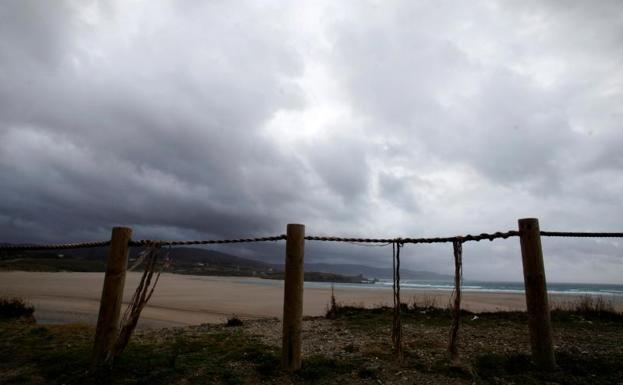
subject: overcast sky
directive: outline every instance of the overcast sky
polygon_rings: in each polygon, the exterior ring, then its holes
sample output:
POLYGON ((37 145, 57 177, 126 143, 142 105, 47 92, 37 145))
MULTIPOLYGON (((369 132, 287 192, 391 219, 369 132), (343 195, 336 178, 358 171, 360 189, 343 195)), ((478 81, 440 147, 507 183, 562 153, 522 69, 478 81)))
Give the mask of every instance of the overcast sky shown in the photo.
MULTIPOLYGON (((619 1, 316 1, 307 3, 256 1, 41 1, 9 0, 0 2, 0 241, 15 242, 106 240, 113 225, 132 226, 135 238, 204 239, 282 234, 287 223, 305 223, 309 235, 385 237, 445 236, 516 229, 518 217, 539 217, 542 229, 564 231, 623 231, 623 4, 619 1)), ((623 240, 543 239, 548 280, 623 283, 623 240)), ((464 246, 465 278, 522 280, 518 238, 464 246)), ((364 263, 391 267, 391 248, 366 248, 350 245, 308 244, 307 261, 364 263)), ((452 246, 405 246, 402 264, 408 268, 450 272, 452 246)), ((273 261, 283 260, 283 246, 246 249, 237 245, 225 250, 273 261)))

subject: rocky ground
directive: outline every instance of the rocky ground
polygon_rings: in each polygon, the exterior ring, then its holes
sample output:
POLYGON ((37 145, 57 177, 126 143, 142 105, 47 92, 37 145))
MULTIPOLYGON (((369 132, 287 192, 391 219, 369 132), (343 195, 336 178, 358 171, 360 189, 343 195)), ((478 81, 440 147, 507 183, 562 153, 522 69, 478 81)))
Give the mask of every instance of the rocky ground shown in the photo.
MULTIPOLYGON (((391 316, 388 311, 351 309, 334 320, 311 318, 305 320, 303 326, 303 351, 306 356, 323 356, 345 362, 358 361, 358 372, 345 383, 369 383, 372 378, 378 383, 397 384, 460 384, 483 383, 501 384, 562 383, 568 384, 603 383, 623 384, 623 323, 611 320, 603 320, 560 312, 554 313, 555 349, 559 358, 560 370, 550 374, 539 373, 531 364, 526 314, 522 313, 496 313, 464 316, 460 331, 459 349, 461 356, 461 367, 449 366, 447 350, 449 336, 450 314, 437 309, 421 310, 403 315, 403 338, 405 357, 403 362, 398 362, 392 353, 391 332, 391 316), (367 373, 366 380, 356 378, 367 373)), ((261 320, 245 324, 244 331, 257 336, 267 345, 278 347, 281 342, 281 323, 277 320, 261 320)))

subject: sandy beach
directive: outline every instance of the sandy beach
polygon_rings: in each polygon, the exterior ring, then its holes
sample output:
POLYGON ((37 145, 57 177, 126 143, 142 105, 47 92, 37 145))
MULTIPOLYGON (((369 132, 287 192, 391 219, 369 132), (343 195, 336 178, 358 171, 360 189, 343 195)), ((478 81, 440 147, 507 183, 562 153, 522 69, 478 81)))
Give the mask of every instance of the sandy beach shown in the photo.
MULTIPOLYGON (((281 317, 283 304, 283 282, 255 278, 198 276, 163 274, 152 299, 143 312, 140 327, 160 327, 194 325, 204 323, 221 323, 234 314, 243 319, 281 317)), ((39 323, 58 323, 81 322, 95 324, 97 316, 104 273, 86 273, 0 272, 0 295, 22 297, 35 306, 35 316, 39 323)), ((525 310, 524 295, 517 293, 484 293, 464 292, 462 307, 472 311, 525 310)), ((391 289, 363 287, 359 288, 335 288, 336 301, 345 304, 355 304, 370 307, 393 302, 391 289)), ((306 284, 304 295, 304 316, 318 316, 324 314, 330 299, 330 289, 313 287, 306 284)), ((437 304, 442 306, 448 303, 450 292, 403 289, 401 293, 403 301, 409 303, 413 299, 435 299, 437 304)), ((127 273, 124 299, 130 299, 140 277, 140 273, 127 273)), ((553 301, 572 301, 572 296, 552 296, 553 301)), ((623 304, 619 300, 615 305, 618 310, 623 310, 623 304)))

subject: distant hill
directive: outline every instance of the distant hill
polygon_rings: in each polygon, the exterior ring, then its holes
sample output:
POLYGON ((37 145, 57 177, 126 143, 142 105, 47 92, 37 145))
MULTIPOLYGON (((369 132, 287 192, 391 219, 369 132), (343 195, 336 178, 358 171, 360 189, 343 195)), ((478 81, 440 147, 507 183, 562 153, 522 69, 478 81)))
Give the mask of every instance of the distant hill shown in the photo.
MULTIPOLYGON (((186 264, 199 263, 229 266, 241 266, 253 268, 275 268, 270 264, 255 260, 243 258, 230 254, 213 250, 197 248, 178 247, 174 247, 169 250, 163 247, 163 252, 169 252, 171 259, 176 263, 186 264)), ((98 248, 42 251, 33 251, 7 252, 5 256, 0 254, 0 259, 12 259, 16 257, 29 258, 45 258, 74 259, 98 261, 105 261, 107 257, 108 247, 96 247, 98 248)), ((140 248, 131 248, 129 257, 131 260, 137 257, 141 250, 140 248)))
MULTIPOLYGON (((348 275, 354 276, 361 275, 369 279, 391 279, 393 275, 393 268, 378 268, 364 265, 352 264, 338 264, 316 263, 305 263, 305 271, 312 271, 348 275)), ((415 271, 401 268, 400 273, 401 279, 416 280, 428 280, 451 281, 454 279, 452 276, 428 271, 415 271)))
POLYGON ((180 248, 171 248, 170 256, 174 263, 203 263, 216 265, 241 266, 251 268, 262 269, 275 268, 271 264, 251 259, 239 257, 232 254, 206 249, 180 247, 180 248))
MULTIPOLYGON (((252 259, 239 257, 232 254, 208 249, 187 247, 174 247, 169 250, 174 273, 205 275, 220 275, 253 276, 280 279, 284 268, 284 264, 272 264, 252 259)), ((104 269, 107 252, 106 246, 100 248, 48 251, 6 252, 0 254, 0 268, 9 269, 29 270, 30 265, 33 270, 44 271, 57 271, 61 270, 76 271, 100 271, 104 269)), ((364 265, 348 264, 305 263, 305 272, 324 273, 313 275, 307 274, 312 280, 334 280, 338 282, 355 282, 367 279, 392 279, 392 268, 378 268, 364 265)), ((401 279, 452 281, 452 276, 427 271, 414 271, 406 269, 401 269, 401 279)), ((130 261, 135 259, 141 250, 137 248, 131 248, 130 261)))
MULTIPOLYGON (((234 255, 213 250, 196 248, 174 247, 170 249, 164 247, 162 252, 168 252, 173 266, 173 272, 190 274, 194 273, 215 275, 219 273, 226 275, 252 275, 256 272, 270 272, 276 269, 273 265, 255 260, 238 257, 234 255)), ((0 267, 8 268, 12 266, 16 269, 26 269, 30 265, 33 269, 47 271, 67 270, 72 271, 88 271, 90 265, 93 271, 103 271, 108 251, 108 247, 98 247, 98 248, 49 251, 12 251, 0 253, 0 267), (72 266, 80 266, 80 270, 74 270, 72 266)), ((137 257, 142 249, 132 248, 129 255, 130 265, 137 257)))

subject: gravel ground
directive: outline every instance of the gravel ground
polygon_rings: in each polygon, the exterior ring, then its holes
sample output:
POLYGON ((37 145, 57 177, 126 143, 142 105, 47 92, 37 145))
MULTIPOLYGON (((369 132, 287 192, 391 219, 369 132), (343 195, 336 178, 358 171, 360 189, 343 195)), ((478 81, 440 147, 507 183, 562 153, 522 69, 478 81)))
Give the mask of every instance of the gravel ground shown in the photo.
MULTIPOLYGON (((528 332, 526 323, 516 319, 484 319, 471 316, 461 324, 459 348, 463 365, 457 369, 448 367, 446 354, 449 332, 449 321, 437 322, 428 318, 406 320, 403 324, 404 362, 400 365, 393 356, 390 334, 391 321, 386 324, 378 323, 372 326, 363 322, 353 322, 347 319, 330 320, 323 318, 306 318, 303 323, 303 357, 322 355, 345 361, 358 361, 360 368, 368 368, 372 378, 359 378, 353 373, 348 383, 424 384, 521 383, 585 383, 581 378, 565 379, 566 375, 553 376, 551 381, 539 380, 529 377, 510 375, 499 377, 480 378, 473 368, 482 356, 515 357, 527 359, 530 353, 528 332)), ((555 351, 558 355, 579 363, 602 360, 606 357, 623 357, 623 326, 619 323, 585 321, 580 318, 574 321, 554 324, 555 351)), ((266 344, 277 348, 281 347, 281 322, 275 318, 266 320, 246 321, 243 327, 245 332, 258 336, 266 344)), ((608 383, 623 384, 623 364, 619 364, 619 373, 604 382, 598 380, 592 383, 608 383)), ((585 373, 588 378, 595 377, 587 367, 589 373, 585 373)))
MULTIPOLYGON (((446 353, 451 320, 446 310, 411 311, 403 315, 403 340, 404 360, 400 363, 394 354, 390 336, 391 312, 387 309, 350 309, 340 313, 336 319, 309 317, 303 320, 303 368, 294 374, 280 371, 281 323, 279 319, 243 320, 241 326, 229 327, 224 324, 204 324, 200 326, 137 330, 130 344, 117 364, 109 379, 94 383, 140 384, 144 383, 165 384, 408 384, 566 384, 623 384, 623 315, 617 314, 594 318, 569 313, 553 316, 555 348, 559 370, 549 373, 539 373, 530 362, 527 322, 525 313, 465 314, 462 320, 459 339, 460 365, 451 367, 446 353)), ((92 347, 93 327, 81 324, 55 325, 39 325, 30 320, 0 321, 0 383, 77 384, 94 378, 84 376, 92 347)))

